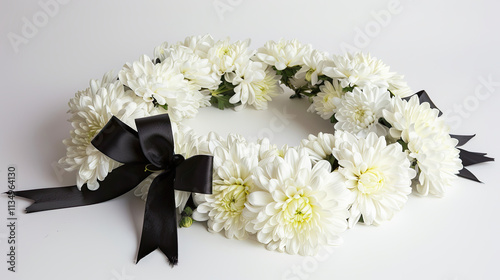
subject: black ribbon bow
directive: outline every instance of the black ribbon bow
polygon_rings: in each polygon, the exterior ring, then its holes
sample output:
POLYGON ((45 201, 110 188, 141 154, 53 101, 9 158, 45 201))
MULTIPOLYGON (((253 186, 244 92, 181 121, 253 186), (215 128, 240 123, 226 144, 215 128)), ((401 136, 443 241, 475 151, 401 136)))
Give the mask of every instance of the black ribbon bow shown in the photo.
POLYGON ((206 155, 198 155, 185 159, 182 155, 174 153, 174 143, 170 120, 168 114, 164 114, 145 118, 136 119, 137 132, 113 116, 110 120, 92 141, 93 145, 104 154, 115 160, 124 164, 111 172, 100 184, 100 188, 94 191, 90 191, 85 184, 80 191, 77 186, 21 191, 14 192, 15 195, 34 200, 33 204, 26 209, 27 213, 100 203, 117 197, 130 191, 154 171, 160 172, 150 186, 146 202, 141 240, 137 257, 137 262, 153 251, 158 248, 166 255, 171 266, 176 265, 178 261, 177 228, 177 222, 174 189, 184 191, 209 194, 212 192, 212 175, 213 157, 206 155))
MULTIPOLYGON (((462 162, 463 167, 457 175, 464 178, 477 182, 481 182, 473 173, 465 167, 476 164, 490 161, 494 161, 494 158, 487 157, 486 153, 472 152, 459 148, 458 149, 460 152, 459 156, 462 162)), ((440 116, 444 113, 437 107, 431 99, 429 95, 423 89, 413 95, 404 99, 409 101, 412 96, 417 95, 420 103, 428 102, 431 108, 439 110, 438 116, 440 116)), ((476 135, 456 135, 450 134, 451 137, 458 140, 457 148, 464 145, 476 135)))

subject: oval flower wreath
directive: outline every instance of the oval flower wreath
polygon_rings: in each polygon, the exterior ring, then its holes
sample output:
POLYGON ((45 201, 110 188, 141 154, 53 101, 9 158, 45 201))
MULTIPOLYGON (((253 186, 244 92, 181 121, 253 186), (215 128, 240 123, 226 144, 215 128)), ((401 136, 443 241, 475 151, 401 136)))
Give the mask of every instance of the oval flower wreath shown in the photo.
MULTIPOLYGON (((207 35, 190 37, 173 45, 164 43, 155 48, 153 58, 144 55, 134 62, 125 64, 118 74, 107 73, 101 80, 92 80, 88 89, 78 92, 69 103, 72 128, 71 137, 64 141, 68 154, 58 162, 68 171, 77 171, 77 189, 95 191, 107 187, 100 184, 122 164, 98 148, 92 139, 101 132, 111 119, 135 128, 134 120, 167 113, 171 121, 173 148, 179 162, 197 155, 213 155, 213 176, 211 193, 196 193, 176 188, 174 195, 181 226, 190 226, 192 219, 207 222, 209 232, 224 232, 227 238, 245 239, 251 233, 269 249, 292 254, 314 255, 321 246, 340 244, 340 233, 360 222, 369 225, 377 225, 389 220, 401 210, 413 190, 422 195, 442 196, 458 175, 478 181, 464 166, 491 160, 482 153, 473 153, 457 148, 473 136, 452 136, 441 114, 424 91, 413 94, 401 76, 393 72, 380 60, 365 54, 330 55, 293 40, 270 41, 256 51, 249 50, 249 40, 232 42, 228 39, 217 41, 207 35), (214 133, 199 136, 182 123, 183 119, 195 117, 199 108, 213 105, 221 109, 232 108, 238 111, 251 106, 258 110, 266 109, 273 97, 284 92, 282 84, 294 91, 292 98, 308 98, 311 104, 308 110, 331 122, 337 132, 311 135, 297 147, 277 147, 264 138, 255 143, 247 142, 242 136, 231 134, 226 139, 214 133)), ((144 178, 137 179, 136 195, 146 199, 152 183, 163 174, 147 163, 144 178)), ((169 255, 161 245, 153 244, 138 256, 138 260, 158 247, 164 251, 173 265, 177 262, 177 243, 175 239, 175 252, 169 255)), ((145 147, 141 130, 144 125, 137 122, 141 147, 145 147)), ((178 169, 174 179, 180 181, 178 169)), ((18 192, 22 196, 29 197, 28 193, 18 192)), ((159 169, 168 169, 176 164, 159 169)), ((65 205, 52 208, 71 207, 65 205)))

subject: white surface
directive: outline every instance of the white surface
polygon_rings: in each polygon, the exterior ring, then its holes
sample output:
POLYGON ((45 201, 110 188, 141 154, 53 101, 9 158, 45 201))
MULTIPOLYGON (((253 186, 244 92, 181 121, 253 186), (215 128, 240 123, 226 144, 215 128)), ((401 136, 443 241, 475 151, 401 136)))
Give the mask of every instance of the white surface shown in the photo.
MULTIPOLYGON (((6 190, 6 167, 14 163, 18 169, 18 189, 75 184, 73 174, 60 176, 51 165, 66 153, 61 140, 69 136, 70 125, 66 121, 67 102, 77 90, 84 89, 91 78, 99 78, 110 69, 118 70, 125 62, 135 60, 143 53, 152 54, 153 47, 164 41, 175 42, 187 36, 210 33, 216 38, 251 39, 255 49, 269 39, 296 38, 321 50, 337 54, 347 44, 369 51, 389 64, 392 70, 402 73, 415 91, 425 88, 440 108, 451 113, 455 133, 477 133, 477 137, 465 147, 470 150, 487 152, 496 159, 500 156, 497 112, 500 104, 500 84, 493 85, 489 97, 485 87, 481 88, 481 101, 474 94, 482 79, 500 81, 498 49, 500 45, 498 12, 500 5, 493 1, 419 1, 401 0, 389 19, 378 25, 374 15, 391 7, 390 1, 265 1, 261 0, 121 1, 74 1, 58 6, 58 11, 15 51, 7 35, 12 32, 22 36, 23 16, 31 21, 43 11, 37 1, 0 1, 0 59, 1 99, 0 176, 2 191, 6 190), (370 36, 361 41, 358 29, 372 28, 370 36), (459 118, 457 108, 465 105, 467 109, 459 118)), ((487 163, 470 169, 486 183, 480 184, 459 178, 443 199, 412 196, 403 210, 390 222, 378 227, 359 226, 344 233, 345 244, 323 252, 314 259, 267 251, 264 246, 254 240, 240 241, 227 239, 221 234, 209 234, 201 223, 179 231, 179 265, 171 270, 162 254, 156 251, 134 266, 142 221, 143 202, 129 194, 104 204, 25 215, 21 212, 30 202, 18 199, 18 261, 16 273, 8 272, 5 260, 7 252, 6 197, 0 198, 0 279, 13 279, 212 279, 498 279, 500 252, 498 213, 500 209, 500 187, 498 183, 498 163, 487 163)), ((271 111, 222 112, 210 107, 202 111, 197 119, 191 122, 200 133, 211 129, 224 133, 232 131, 254 138, 270 127, 269 119, 277 116, 271 111)), ((286 110, 297 116, 282 127, 274 127, 273 135, 275 143, 295 145, 308 134, 332 128, 317 116, 305 112, 306 103, 282 97, 270 105, 278 111, 286 110)))

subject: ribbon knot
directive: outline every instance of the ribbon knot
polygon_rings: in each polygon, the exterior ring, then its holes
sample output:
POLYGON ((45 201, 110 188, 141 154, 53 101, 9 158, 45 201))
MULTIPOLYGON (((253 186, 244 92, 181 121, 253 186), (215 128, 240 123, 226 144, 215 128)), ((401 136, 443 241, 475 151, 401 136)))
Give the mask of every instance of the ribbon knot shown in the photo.
POLYGON ((171 162, 174 168, 180 165, 184 162, 185 158, 180 154, 175 154, 173 158, 172 162, 171 162))
POLYGON ((174 153, 174 141, 169 116, 166 114, 136 119, 137 132, 113 116, 100 132, 91 142, 96 148, 109 157, 124 164, 111 172, 100 184, 100 189, 90 192, 85 184, 80 192, 76 186, 14 192, 18 195, 36 201, 25 210, 29 213, 33 212, 94 204, 112 199, 130 191, 153 172, 162 171, 151 184, 146 201, 143 226, 140 244, 137 257, 137 262, 153 251, 158 248, 167 256, 170 266, 177 264, 178 259, 176 207, 174 190, 210 194, 212 187, 212 170, 213 160, 212 156, 198 155, 185 159, 182 155, 174 153))

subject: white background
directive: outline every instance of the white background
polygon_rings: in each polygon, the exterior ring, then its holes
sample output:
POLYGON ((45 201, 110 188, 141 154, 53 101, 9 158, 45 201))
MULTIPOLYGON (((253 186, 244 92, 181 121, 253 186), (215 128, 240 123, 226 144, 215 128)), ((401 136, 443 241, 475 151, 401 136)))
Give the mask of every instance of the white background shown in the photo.
MULTIPOLYGON (((18 189, 71 185, 75 183, 74 174, 61 174, 53 164, 66 153, 62 140, 70 135, 66 104, 76 91, 87 87, 90 78, 99 78, 110 69, 118 71, 123 64, 137 59, 144 53, 151 55, 154 47, 164 41, 175 42, 187 36, 211 33, 215 38, 252 39, 252 47, 257 48, 269 39, 296 38, 321 50, 340 54, 347 45, 370 52, 390 65, 392 70, 402 73, 415 91, 425 89, 441 109, 449 113, 449 120, 455 133, 478 133, 466 149, 487 152, 498 159, 498 115, 500 102, 499 5, 496 1, 395 1, 294 1, 232 0, 148 1, 69 1, 46 12, 37 1, 2 0, 0 8, 0 81, 1 101, 0 174, 1 190, 6 191, 6 167, 14 163, 18 170, 18 189), (39 25, 29 30, 27 21, 39 25), (20 41, 12 42, 14 33, 20 41)), ((7 198, 0 198, 0 279, 9 279, 221 279, 498 279, 500 195, 497 163, 490 163, 470 168, 485 184, 458 179, 443 198, 411 196, 406 206, 392 221, 377 227, 358 226, 344 233, 344 245, 321 251, 315 259, 267 251, 264 246, 254 240, 239 241, 226 239, 222 234, 209 234, 202 223, 179 231, 179 265, 171 270, 163 255, 156 251, 134 266, 140 234, 144 203, 132 194, 98 205, 30 214, 21 213, 30 202, 17 199, 18 228, 16 237, 18 244, 16 273, 7 272, 7 198)), ((200 134, 213 130, 223 133, 232 131, 254 138, 270 131, 274 143, 296 145, 310 133, 332 130, 329 124, 313 114, 306 113, 307 103, 282 96, 272 103, 269 111, 221 112, 214 108, 203 109, 198 118, 189 122, 200 134), (276 127, 270 125, 270 120, 283 110, 294 115, 276 127)))

